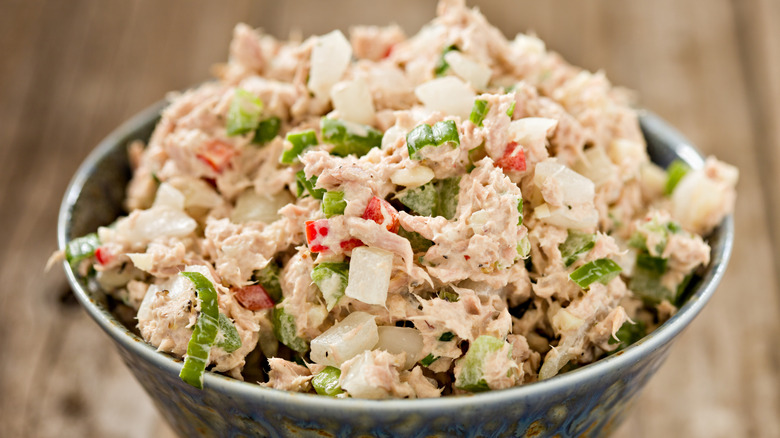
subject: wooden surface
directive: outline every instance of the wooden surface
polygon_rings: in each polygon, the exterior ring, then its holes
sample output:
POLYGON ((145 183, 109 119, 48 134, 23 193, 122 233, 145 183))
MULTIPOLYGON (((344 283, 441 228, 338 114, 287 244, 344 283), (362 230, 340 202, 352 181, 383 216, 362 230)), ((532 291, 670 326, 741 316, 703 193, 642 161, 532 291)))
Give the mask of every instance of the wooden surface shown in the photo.
MULTIPOLYGON (((357 22, 376 24, 398 22, 410 33, 433 15, 434 2, 287 1, 85 0, 0 0, 0 221, 4 233, 0 250, 0 437, 166 437, 172 434, 121 362, 108 339, 74 302, 59 266, 45 275, 42 266, 56 246, 55 230, 58 207, 66 185, 78 165, 99 140, 129 116, 162 97, 166 91, 184 88, 208 77, 211 63, 224 61, 233 24, 242 20, 281 37, 296 27, 308 35, 357 22)), ((642 104, 673 123, 700 148, 738 166, 741 171, 736 220, 736 247, 727 275, 714 299, 678 341, 665 365, 644 391, 617 437, 780 437, 780 305, 777 274, 780 270, 780 11, 777 0, 533 1, 480 1, 484 13, 508 35, 532 29, 569 60, 590 69, 603 69, 614 83, 638 90, 642 104)))

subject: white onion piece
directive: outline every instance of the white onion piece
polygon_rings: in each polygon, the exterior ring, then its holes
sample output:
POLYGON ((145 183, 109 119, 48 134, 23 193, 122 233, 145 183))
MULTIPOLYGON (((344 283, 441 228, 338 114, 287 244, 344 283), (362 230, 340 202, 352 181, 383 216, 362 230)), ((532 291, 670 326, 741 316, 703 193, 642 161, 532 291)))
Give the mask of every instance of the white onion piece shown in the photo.
POLYGON ((550 209, 549 215, 541 220, 546 223, 563 228, 579 229, 584 230, 593 230, 598 224, 598 213, 596 209, 591 206, 580 205, 570 209, 564 206, 550 209))
POLYGON ((240 194, 236 201, 236 205, 231 214, 231 221, 234 223, 244 223, 252 221, 257 221, 269 224, 277 220, 281 217, 278 213, 278 210, 290 203, 296 202, 290 192, 284 191, 272 196, 257 193, 254 189, 249 189, 240 194))
POLYGON ((443 57, 455 74, 469 83, 477 90, 482 90, 486 88, 491 76, 492 72, 489 66, 471 59, 459 51, 448 51, 443 57))
POLYGON ((117 221, 116 230, 117 235, 136 246, 145 244, 159 237, 183 237, 193 232, 197 228, 197 223, 185 213, 179 210, 168 207, 157 207, 142 211, 136 215, 117 221))
POLYGON ((510 139, 524 145, 535 144, 541 142, 543 147, 545 140, 552 132, 558 124, 557 120, 549 118, 535 117, 527 117, 510 122, 508 130, 508 134, 510 139))
POLYGON ((339 82, 333 86, 330 93, 334 108, 337 110, 342 119, 349 121, 366 125, 373 125, 375 117, 375 109, 370 89, 364 81, 360 80, 354 80, 339 82))
POLYGON ((406 359, 402 369, 410 369, 422 358, 423 340, 419 330, 409 327, 381 326, 378 329, 378 340, 375 349, 384 350, 392 354, 406 353, 406 359))
POLYGON ((464 119, 469 117, 476 95, 474 91, 465 83, 461 80, 453 76, 449 76, 428 81, 420 85, 415 88, 415 94, 425 107, 431 110, 439 111, 445 114, 458 116, 464 119))
POLYGON ((345 295, 368 304, 373 304, 385 306, 388 292, 393 261, 393 253, 382 249, 364 246, 353 249, 349 265, 349 273, 348 284, 345 290, 345 295))
POLYGON ((152 208, 167 207, 177 210, 183 210, 185 203, 185 197, 182 193, 167 182, 162 182, 157 190, 154 202, 152 208))
POLYGON ((423 185, 432 180, 435 176, 433 170, 426 166, 420 165, 402 168, 395 171, 391 176, 391 181, 395 184, 411 188, 423 185))
POLYGON ((128 253, 127 255, 131 260, 136 268, 149 272, 154 266, 153 261, 153 257, 151 254, 143 253, 128 253))
POLYGON ((726 201, 726 193, 721 185, 707 177, 703 170, 699 169, 688 172, 679 182, 671 195, 672 205, 672 215, 685 229, 699 233, 705 232, 713 221, 719 221, 720 212, 724 211, 724 205, 726 201))
MULTIPOLYGON (((559 163, 554 159, 549 159, 536 164, 533 181, 536 186, 542 189, 549 185, 555 185, 561 196, 560 201, 565 205, 573 206, 579 204, 593 204, 595 189, 593 182, 565 166, 559 163)), ((550 198, 545 201, 551 202, 550 198)))
POLYGON ((598 187, 608 181, 616 172, 615 166, 610 159, 603 148, 599 147, 592 147, 584 152, 582 157, 578 162, 573 165, 572 169, 578 173, 593 181, 594 185, 598 187))
POLYGON ((640 180, 643 191, 647 196, 649 198, 653 198, 660 197, 663 193, 666 185, 667 175, 663 169, 651 162, 645 162, 640 167, 640 180))
POLYGON ((330 91, 332 86, 341 79, 351 60, 352 53, 352 49, 350 44, 341 31, 335 30, 327 34, 318 37, 311 54, 311 66, 309 74, 308 87, 315 95, 316 97, 326 99, 330 96, 330 91))
POLYGON ((211 185, 199 178, 195 178, 186 176, 178 176, 170 179, 168 182, 183 194, 185 198, 184 204, 185 208, 195 207, 198 208, 215 208, 222 204, 222 198, 214 189, 211 185))
POLYGON ((312 340, 310 358, 318 364, 340 367, 342 363, 367 350, 372 350, 378 340, 378 331, 374 316, 364 312, 357 311, 351 313, 344 319, 312 340))

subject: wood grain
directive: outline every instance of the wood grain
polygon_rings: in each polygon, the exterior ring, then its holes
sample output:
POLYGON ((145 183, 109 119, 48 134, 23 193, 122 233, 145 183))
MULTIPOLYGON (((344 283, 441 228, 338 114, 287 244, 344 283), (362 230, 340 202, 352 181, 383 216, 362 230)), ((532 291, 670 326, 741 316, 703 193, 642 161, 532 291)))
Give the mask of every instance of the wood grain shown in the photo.
MULTIPOLYGON (((122 437, 173 436, 147 397, 122 364, 109 340, 76 304, 59 268, 42 275, 45 260, 56 247, 56 215, 65 186, 84 156, 114 127, 170 90, 182 89, 208 78, 211 64, 225 59, 233 25, 241 20, 281 37, 296 29, 307 35, 357 23, 382 24, 397 22, 410 34, 434 14, 434 1, 363 2, 356 0, 306 1, 108 0, 0 0, 0 227, 6 231, 0 255, 0 437, 122 437)), ((673 437, 780 436, 780 233, 776 229, 780 214, 780 3, 773 0, 711 0, 706 2, 653 1, 506 0, 473 2, 508 35, 531 29, 572 62, 593 70, 602 69, 613 82, 636 90, 642 104, 673 123, 704 151, 738 166, 741 171, 736 219, 737 237, 734 256, 721 287, 705 311, 678 340, 666 364, 641 395, 635 409, 616 437, 673 437)))

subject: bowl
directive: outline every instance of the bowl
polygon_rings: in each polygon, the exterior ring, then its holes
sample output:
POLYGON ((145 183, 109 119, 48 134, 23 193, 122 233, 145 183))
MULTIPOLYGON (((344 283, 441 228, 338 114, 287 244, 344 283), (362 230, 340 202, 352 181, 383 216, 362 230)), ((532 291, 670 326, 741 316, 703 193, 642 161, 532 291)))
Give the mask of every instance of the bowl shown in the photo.
MULTIPOLYGON (((463 396, 451 396, 437 399, 389 400, 335 399, 323 396, 274 390, 213 373, 206 373, 204 390, 195 389, 178 378, 183 361, 155 350, 109 312, 105 295, 82 279, 65 263, 65 271, 76 296, 88 313, 112 339, 122 358, 172 428, 182 436, 217 436, 408 437, 483 436, 487 437, 602 436, 609 434, 620 424, 643 387, 664 361, 674 340, 702 309, 713 294, 725 271, 733 243, 733 220, 728 216, 709 237, 712 253, 710 265, 689 289, 690 297, 674 316, 639 342, 616 354, 548 380, 508 389, 463 396)), ((111 133, 88 157, 76 173, 65 194, 59 214, 58 237, 60 249, 71 238, 86 234, 112 222, 120 213, 126 185, 131 176, 125 145, 136 139, 148 140, 166 102, 159 102, 136 116, 111 133)), ((640 121, 652 161, 664 167, 678 157, 694 168, 703 166, 703 157, 683 136, 654 114, 641 110, 640 121)))

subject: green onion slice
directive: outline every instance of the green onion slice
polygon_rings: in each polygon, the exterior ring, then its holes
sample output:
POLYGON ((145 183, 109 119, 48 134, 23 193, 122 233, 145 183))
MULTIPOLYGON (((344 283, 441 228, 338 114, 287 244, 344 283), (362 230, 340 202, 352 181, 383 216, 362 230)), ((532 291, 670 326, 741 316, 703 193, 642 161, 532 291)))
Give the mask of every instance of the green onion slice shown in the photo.
POLYGON ((236 89, 227 114, 226 129, 229 136, 243 135, 255 129, 258 125, 263 108, 263 103, 258 97, 247 91, 240 88, 236 89))
POLYGON ((427 356, 420 361, 420 364, 426 367, 428 367, 439 358, 435 356, 431 353, 430 352, 427 356))
POLYGON ((323 141, 335 145, 330 154, 343 157, 348 155, 353 154, 359 157, 365 155, 373 148, 381 146, 383 136, 382 132, 370 126, 324 117, 321 120, 321 132, 323 141))
POLYGON ((516 104, 517 103, 513 101, 510 106, 506 112, 507 116, 511 118, 513 116, 516 104))
POLYGON ((407 149, 410 159, 419 160, 422 158, 420 151, 427 146, 440 146, 446 144, 455 147, 459 145, 460 141, 457 126, 453 120, 446 120, 435 123, 432 127, 426 124, 418 125, 406 135, 407 149))
POLYGON ((281 125, 281 118, 274 116, 261 120, 258 124, 252 142, 256 144, 263 145, 274 139, 279 133, 281 125))
POLYGON ((316 189, 317 176, 315 175, 308 179, 306 179, 304 171, 302 169, 296 173, 296 186, 297 190, 296 193, 299 198, 307 195, 307 193, 315 199, 322 200, 323 197, 326 191, 325 189, 316 189))
POLYGON ((285 164, 292 164, 298 161, 298 156, 306 149, 317 144, 318 144, 315 132, 310 130, 294 133, 287 133, 286 140, 292 144, 292 148, 284 150, 280 158, 280 163, 285 164))
POLYGON ((460 50, 455 45, 451 45, 444 48, 436 65, 434 69, 434 73, 436 77, 443 76, 449 68, 449 64, 446 62, 445 57, 446 54, 451 51, 456 51, 460 50))
POLYGON ((590 233, 586 233, 579 231, 570 229, 566 240, 559 247, 565 266, 570 266, 583 254, 591 250, 595 245, 595 235, 590 233))
POLYGON ((315 283, 322 293, 326 303, 326 307, 328 311, 332 310, 344 293, 348 283, 349 267, 349 262, 323 262, 314 267, 311 274, 311 280, 315 283))
POLYGON ((181 272, 180 274, 191 281, 195 287, 196 294, 200 304, 200 311, 195 324, 191 338, 188 344, 184 364, 179 376, 185 382, 199 389, 203 387, 203 379, 210 351, 217 337, 219 312, 217 301, 217 294, 213 284, 202 274, 195 272, 181 272))
POLYGON ((422 216, 442 216, 451 221, 455 216, 458 203, 460 177, 451 178, 440 180, 430 182, 422 186, 406 190, 399 195, 399 201, 407 207, 422 216))
POLYGON ((341 373, 340 369, 332 366, 328 366, 314 376, 311 381, 313 387, 318 394, 334 397, 343 392, 343 391, 339 385, 339 380, 341 373))
POLYGON ((455 336, 454 333, 448 331, 441 334, 438 340, 444 342, 448 342, 452 340, 455 336))
POLYGON ((84 236, 73 239, 66 244, 65 252, 66 260, 73 269, 75 269, 81 261, 91 257, 94 255, 96 250, 101 244, 99 237, 96 233, 91 233, 84 236))
POLYGON ((489 110, 489 105, 487 101, 479 99, 474 101, 474 103, 469 118, 471 122, 478 126, 483 126, 483 121, 489 110))
POLYGON ((665 195, 669 196, 673 192, 677 185, 682 179, 691 169, 686 163, 680 160, 676 160, 671 163, 667 169, 667 179, 666 184, 664 190, 665 195))
POLYGON ((323 195, 322 202, 322 210, 326 217, 329 218, 336 215, 342 215, 346 207, 347 203, 344 199, 344 192, 338 191, 328 191, 323 195))
POLYGON ((569 275, 569 278, 581 287, 585 289, 594 282, 599 282, 603 284, 607 284, 611 280, 615 278, 621 271, 620 265, 608 258, 603 258, 592 261, 578 268, 569 275))

